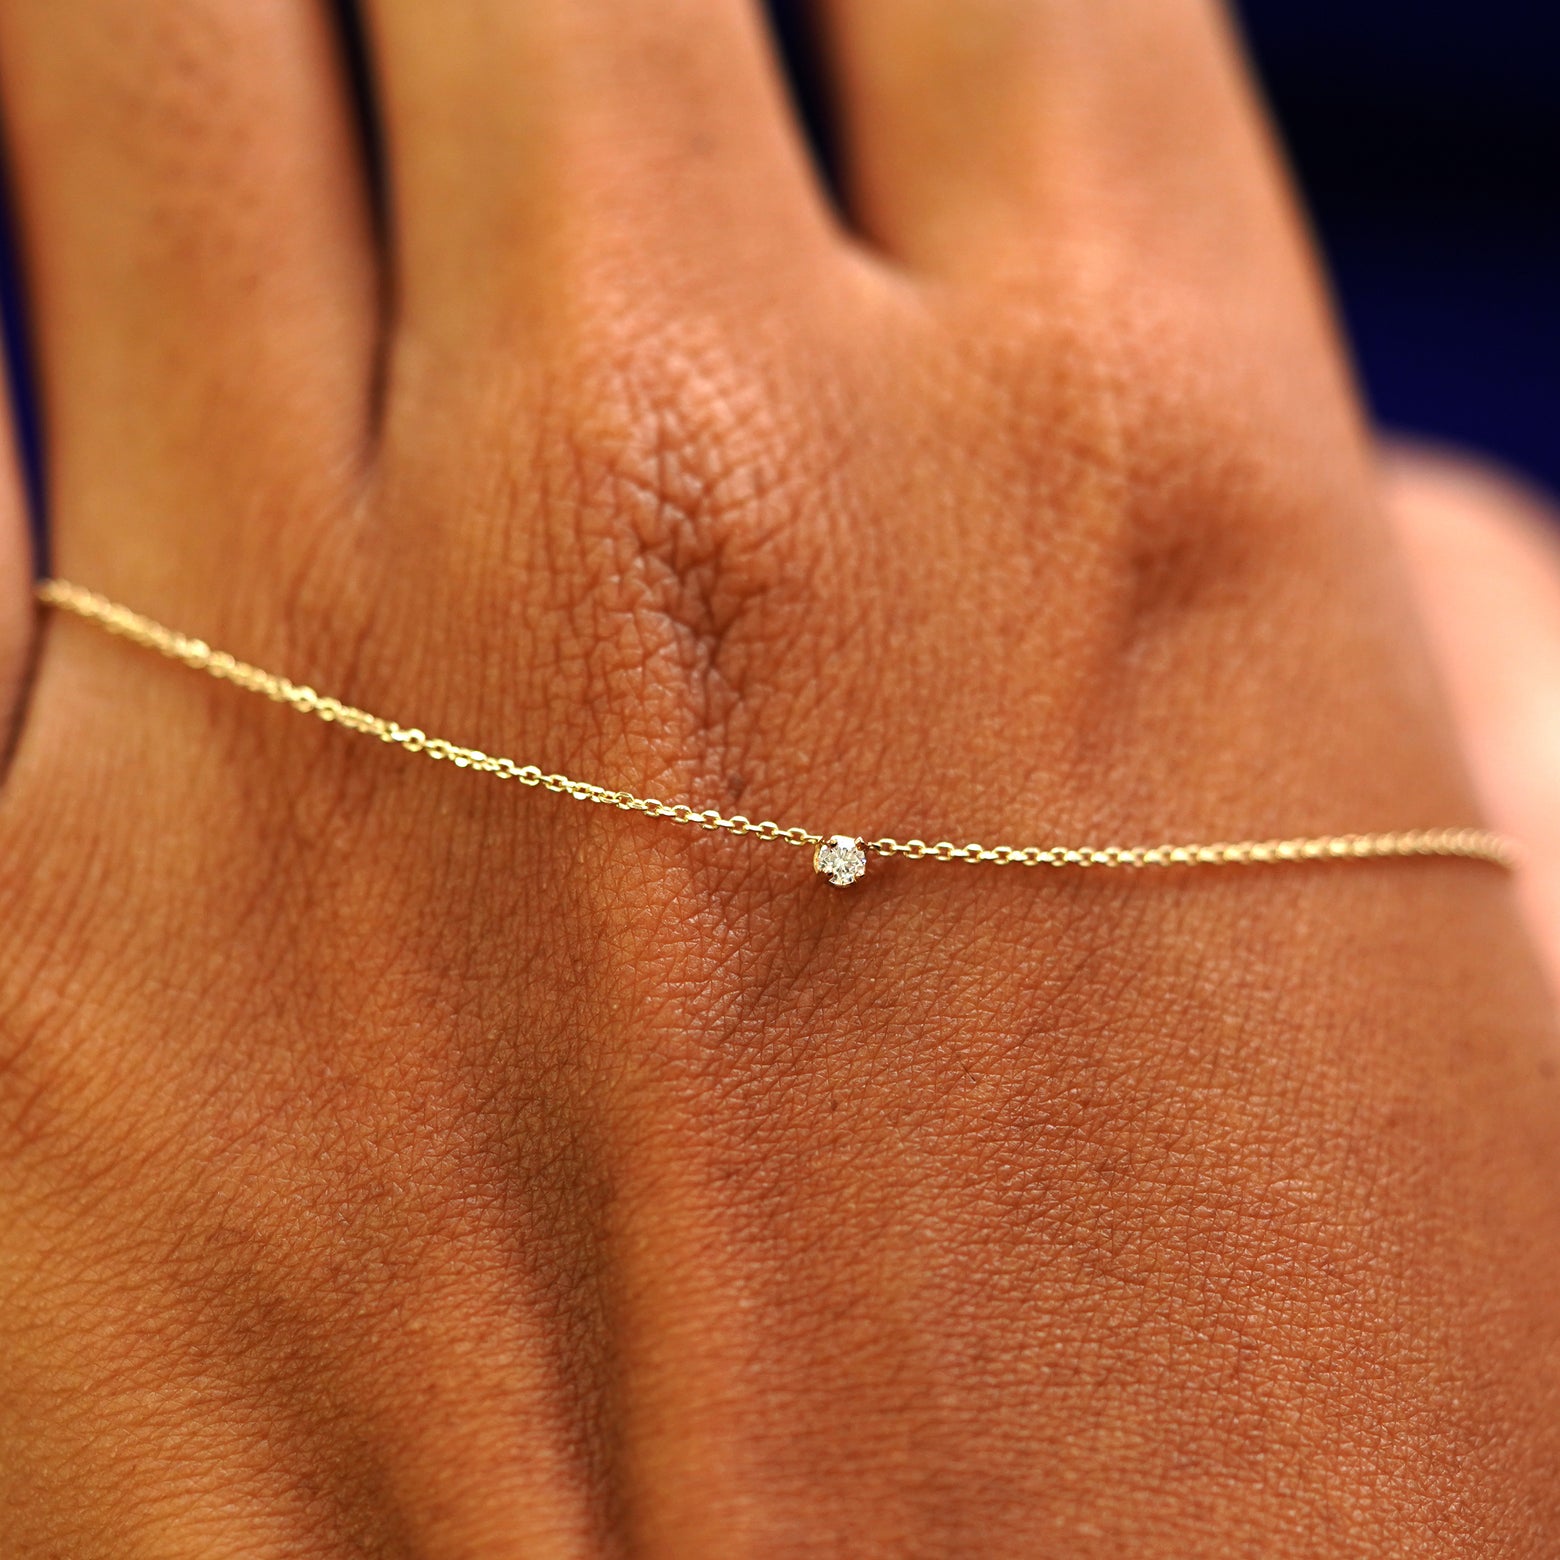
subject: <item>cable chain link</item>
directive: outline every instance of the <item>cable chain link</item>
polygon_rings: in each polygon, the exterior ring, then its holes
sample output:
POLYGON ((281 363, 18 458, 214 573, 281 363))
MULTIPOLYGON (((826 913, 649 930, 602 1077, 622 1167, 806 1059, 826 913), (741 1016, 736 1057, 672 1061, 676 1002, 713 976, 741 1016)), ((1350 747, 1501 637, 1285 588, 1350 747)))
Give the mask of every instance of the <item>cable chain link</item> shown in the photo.
MULTIPOLYGON (((71 613, 137 645, 304 714, 369 735, 416 754, 583 801, 682 824, 801 847, 818 847, 826 836, 802 828, 659 800, 605 787, 462 746, 368 712, 213 649, 205 641, 182 634, 91 591, 62 580, 45 580, 35 588, 39 602, 71 613)), ((1515 845, 1495 832, 1475 828, 1439 828, 1368 834, 1350 834, 1232 842, 1119 846, 995 846, 885 837, 863 842, 865 851, 878 856, 998 865, 1069 867, 1150 868, 1190 865, 1252 865, 1325 860, 1433 857, 1479 860, 1511 869, 1516 863, 1515 845)))

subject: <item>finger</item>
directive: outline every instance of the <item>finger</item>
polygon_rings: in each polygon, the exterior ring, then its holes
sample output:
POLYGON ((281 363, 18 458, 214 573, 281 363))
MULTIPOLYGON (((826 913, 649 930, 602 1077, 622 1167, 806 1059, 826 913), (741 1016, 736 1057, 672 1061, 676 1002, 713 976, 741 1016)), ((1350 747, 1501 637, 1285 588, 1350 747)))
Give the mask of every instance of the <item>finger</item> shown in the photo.
POLYGON ((1156 267, 1175 264, 1175 250, 1188 248, 1198 264, 1270 226, 1278 182, 1233 43, 1212 0, 1167 4, 1161 0, 823 0, 838 90, 852 216, 869 237, 918 268, 948 273, 1006 267, 1077 233, 1097 234, 1105 216, 1126 244, 1150 243, 1156 267))
POLYGON ((1560 792, 1560 517, 1534 495, 1490 469, 1447 457, 1404 452, 1388 465, 1390 503, 1404 541, 1430 636, 1451 695, 1476 780, 1495 824, 1515 837, 1524 850, 1521 890, 1556 989, 1560 991, 1560 814, 1553 801, 1560 792))
POLYGON ((584 6, 573 0, 453 0, 434 7, 421 0, 368 0, 367 10, 384 90, 402 320, 410 331, 468 344, 493 340, 495 321, 568 319, 584 286, 631 300, 668 284, 688 293, 754 280, 776 286, 789 261, 827 235, 830 225, 753 0, 603 0, 584 6))
POLYGON ((259 518, 275 476, 315 463, 338 472, 361 446, 367 422, 376 329, 375 266, 362 172, 328 8, 307 0, 0 0, 0 85, 40 364, 56 566, 136 599, 158 601, 170 570, 203 579, 243 577, 254 554, 274 548, 277 517, 259 518))

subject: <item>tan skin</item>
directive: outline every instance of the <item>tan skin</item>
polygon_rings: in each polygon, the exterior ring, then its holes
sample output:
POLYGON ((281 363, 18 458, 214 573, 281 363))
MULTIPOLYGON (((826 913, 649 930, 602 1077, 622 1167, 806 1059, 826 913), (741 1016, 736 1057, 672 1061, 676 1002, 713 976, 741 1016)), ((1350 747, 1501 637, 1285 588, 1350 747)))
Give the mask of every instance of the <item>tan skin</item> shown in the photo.
MULTIPOLYGON (((1548 1556, 1560 1524, 1560 1093, 1552 1009, 1506 877, 1474 863, 1408 863, 1115 878, 881 862, 848 894, 823 886, 800 854, 605 813, 434 766, 296 718, 65 621, 34 623, 12 522, 6 666, 36 657, 0 807, 0 1523, 10 1557, 411 1556, 1548 1556)), ((315 0, 0 0, 0 83, 48 412, 57 571, 374 710, 568 773, 789 821, 935 838, 1220 836, 1461 823, 1479 815, 1413 616, 1380 482, 1315 276, 1234 50, 1215 12, 1190 0, 831 0, 826 9, 848 143, 849 227, 818 192, 752 10, 737 0, 370 0, 395 216, 376 242, 335 52, 315 0)), ((1438 615, 1471 705, 1492 624, 1438 615)), ((1400 507, 1413 536, 1441 488, 1414 478, 1400 507)))

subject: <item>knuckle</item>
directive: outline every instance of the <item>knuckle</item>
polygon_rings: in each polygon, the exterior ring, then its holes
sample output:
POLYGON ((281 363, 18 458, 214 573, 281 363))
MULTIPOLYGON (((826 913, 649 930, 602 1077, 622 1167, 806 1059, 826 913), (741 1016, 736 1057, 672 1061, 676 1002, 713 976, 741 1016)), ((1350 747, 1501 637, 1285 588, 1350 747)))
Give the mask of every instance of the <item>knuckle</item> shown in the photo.
POLYGON ((980 368, 1016 499, 1027 525, 1019 544, 1076 565, 1068 583, 1098 624, 1156 627, 1250 596, 1272 568, 1320 565, 1321 507, 1348 503, 1346 484, 1335 482, 1337 429, 1327 428, 1310 460, 1296 448, 1293 419, 1283 405, 1285 374, 1254 373, 1251 343, 1211 312, 1210 302, 1135 279, 1113 284, 1109 309, 1064 306, 1002 319, 999 346, 987 340, 980 368), (1042 528, 1027 522, 1037 508, 1046 518, 1042 528))
POLYGON ((564 397, 550 407, 541 450, 545 514, 540 518, 554 556, 553 588, 560 591, 564 632, 589 651, 594 665, 676 698, 705 729, 722 725, 741 701, 755 655, 768 652, 790 618, 798 582, 806 578, 809 526, 785 476, 799 456, 796 439, 775 399, 735 370, 701 374, 683 364, 663 362, 618 371, 604 384, 592 374, 586 394, 564 397))

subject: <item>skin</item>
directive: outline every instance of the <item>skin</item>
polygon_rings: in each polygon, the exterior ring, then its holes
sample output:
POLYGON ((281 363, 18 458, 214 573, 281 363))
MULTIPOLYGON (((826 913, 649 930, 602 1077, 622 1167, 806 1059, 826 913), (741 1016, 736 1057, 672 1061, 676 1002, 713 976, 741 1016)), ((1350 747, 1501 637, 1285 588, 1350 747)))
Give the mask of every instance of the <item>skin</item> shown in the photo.
POLYGON ((1501 826, 1523 842, 1526 859, 1517 887, 1549 974, 1551 991, 1560 991, 1560 832, 1552 802, 1560 775, 1560 521, 1548 500, 1505 472, 1436 450, 1393 450, 1384 471, 1389 512, 1398 523, 1410 574, 1480 792, 1501 826))
MULTIPOLYGON (((877 862, 848 894, 823 886, 800 853, 656 824, 461 774, 322 727, 28 607, 13 489, 1 660, 20 714, 0 807, 0 1522, 16 1557, 1176 1556, 1546 1556, 1560 1524, 1560 1105, 1552 1006, 1509 879, 1487 866, 1433 862, 1124 877, 877 862)), ((1500 673, 1500 610, 1460 611, 1432 513, 1491 538, 1509 507, 1415 470, 1387 490, 1243 69, 1218 14, 1190 0, 832 0, 824 7, 846 148, 848 213, 819 193, 754 14, 736 0, 369 0, 391 216, 375 226, 336 47, 314 0, 0 0, 0 89, 45 392, 56 570, 254 660, 413 725, 602 782, 833 829, 967 839, 1220 837, 1471 822, 1480 811, 1412 604, 1402 534, 1469 708, 1500 673)), ((1556 645, 1541 609, 1511 645, 1556 645)))

